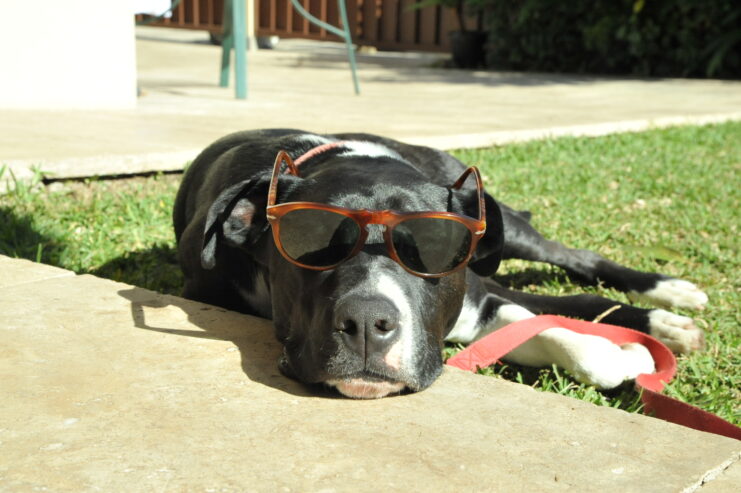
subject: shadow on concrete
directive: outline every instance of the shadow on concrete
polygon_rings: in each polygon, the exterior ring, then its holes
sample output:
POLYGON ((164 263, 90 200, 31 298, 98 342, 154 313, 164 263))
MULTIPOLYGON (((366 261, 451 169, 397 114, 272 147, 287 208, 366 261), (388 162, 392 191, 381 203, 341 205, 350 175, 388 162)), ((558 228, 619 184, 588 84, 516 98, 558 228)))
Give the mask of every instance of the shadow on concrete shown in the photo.
MULTIPOLYGON (((167 80, 149 79, 142 77, 138 79, 140 85, 149 90, 157 90, 161 92, 177 95, 188 95, 177 88, 200 89, 212 89, 219 86, 216 82, 212 83, 208 83, 189 80, 167 80)), ((140 96, 145 96, 147 92, 145 92, 140 96)))
POLYGON ((97 276, 167 294, 179 295, 183 285, 183 275, 178 263, 174 246, 169 244, 159 244, 145 250, 127 252, 120 256, 109 261, 97 268, 91 270, 87 273, 97 276))
MULTIPOLYGON (((362 82, 393 83, 405 84, 411 81, 417 83, 441 83, 455 85, 482 85, 486 87, 514 86, 521 87, 534 87, 552 85, 588 85, 597 83, 630 81, 651 82, 663 82, 658 78, 644 78, 625 76, 593 75, 500 71, 494 69, 470 70, 454 68, 446 68, 439 63, 425 60, 415 61, 410 58, 396 58, 379 55, 358 56, 358 74, 362 82), (375 67, 387 70, 384 74, 378 75, 375 67), (364 72, 363 68, 369 68, 370 72, 364 72)), ((292 66, 299 70, 303 66, 316 70, 327 70, 332 71, 349 70, 348 60, 340 54, 306 53, 291 59, 276 59, 272 63, 283 66, 292 66)))
MULTIPOLYGON (((380 51, 374 54, 356 54, 360 78, 367 82, 407 83, 408 81, 453 84, 476 84, 490 87, 505 86, 533 87, 551 85, 587 85, 596 83, 633 81, 638 82, 665 82, 665 78, 615 74, 591 74, 550 72, 528 72, 508 70, 498 70, 494 68, 474 69, 463 69, 451 66, 449 58, 434 54, 415 52, 386 52, 380 51), (363 73, 363 65, 367 67, 378 67, 393 70, 398 76, 376 76, 363 73)), ((289 47, 273 50, 278 54, 291 55, 297 58, 299 65, 309 66, 314 69, 327 69, 338 70, 349 66, 348 58, 344 51, 344 45, 328 42, 301 40, 292 40, 289 47)))
POLYGON ((274 388, 295 396, 312 397, 341 398, 337 393, 320 385, 307 385, 288 378, 281 374, 278 369, 278 360, 281 354, 281 345, 273 336, 273 327, 271 321, 233 312, 218 307, 191 301, 174 296, 163 295, 144 289, 135 287, 121 290, 117 294, 129 301, 132 319, 136 328, 177 336, 226 341, 232 342, 240 352, 242 370, 251 381, 274 388), (186 314, 188 321, 200 330, 194 330, 154 325, 147 320, 146 309, 164 308, 168 306, 174 306, 186 314))
POLYGON ((216 45, 209 38, 207 32, 203 31, 199 32, 190 31, 184 38, 179 39, 176 37, 167 37, 160 35, 151 35, 143 34, 137 31, 136 38, 138 40, 160 42, 164 43, 181 44, 209 45, 216 45))
MULTIPOLYGON (((488 87, 507 86, 534 87, 548 85, 584 85, 614 81, 662 82, 666 79, 621 75, 597 75, 532 72, 498 71, 494 69, 471 70, 447 67, 449 56, 438 53, 378 51, 372 54, 355 53, 361 82, 409 83, 408 81, 468 85, 483 85, 488 87), (376 67, 391 70, 394 75, 363 74, 363 67, 371 68, 376 67)), ((304 66, 320 70, 350 70, 345 45, 339 42, 298 39, 282 39, 273 50, 259 50, 270 57, 269 62, 265 55, 261 55, 261 64, 299 67, 304 66)), ((185 32, 164 28, 137 30, 137 40, 171 44, 200 46, 212 45, 206 32, 191 31, 185 32)), ((214 49, 215 61, 218 54, 214 49)))

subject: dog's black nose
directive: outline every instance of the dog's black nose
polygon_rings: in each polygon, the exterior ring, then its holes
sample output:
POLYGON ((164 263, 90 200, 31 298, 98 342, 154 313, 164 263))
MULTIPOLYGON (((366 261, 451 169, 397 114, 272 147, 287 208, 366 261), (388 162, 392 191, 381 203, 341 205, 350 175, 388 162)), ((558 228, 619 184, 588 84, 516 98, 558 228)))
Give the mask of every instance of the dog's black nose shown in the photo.
POLYGON ((375 354, 383 355, 398 338, 398 333, 400 313, 391 300, 381 296, 352 295, 340 301, 335 311, 334 327, 341 335, 343 341, 347 347, 361 356, 367 358, 375 354))

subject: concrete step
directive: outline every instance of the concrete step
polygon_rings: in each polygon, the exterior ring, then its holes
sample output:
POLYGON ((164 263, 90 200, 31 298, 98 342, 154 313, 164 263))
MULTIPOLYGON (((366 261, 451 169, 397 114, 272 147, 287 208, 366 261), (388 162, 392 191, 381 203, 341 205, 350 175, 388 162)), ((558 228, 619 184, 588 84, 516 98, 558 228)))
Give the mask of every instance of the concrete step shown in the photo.
POLYGON ((434 385, 420 393, 371 401, 353 401, 324 390, 308 387, 281 376, 275 365, 280 352, 269 321, 87 275, 76 276, 60 269, 0 258, 0 378, 4 394, 0 402, 0 491, 151 491, 601 491, 738 491, 740 442, 614 409, 601 407, 494 378, 447 369, 434 385))

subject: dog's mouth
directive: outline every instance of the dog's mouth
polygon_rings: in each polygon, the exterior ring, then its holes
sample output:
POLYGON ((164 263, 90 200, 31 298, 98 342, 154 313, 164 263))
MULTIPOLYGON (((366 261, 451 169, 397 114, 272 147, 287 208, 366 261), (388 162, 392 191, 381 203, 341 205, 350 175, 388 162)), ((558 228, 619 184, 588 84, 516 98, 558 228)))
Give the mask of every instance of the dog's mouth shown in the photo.
POLYGON ((351 378, 326 380, 327 384, 336 388, 344 396, 357 399, 376 399, 399 393, 406 387, 406 383, 378 379, 366 376, 351 378))
MULTIPOLYGON (((323 380, 324 384, 335 388, 344 396, 357 399, 377 399, 402 392, 407 387, 406 383, 388 378, 374 372, 363 371, 361 372, 352 374, 323 380)), ((312 380, 306 380, 299 378, 297 374, 291 366, 290 360, 284 348, 284 352, 279 361, 279 369, 286 376, 301 381, 311 382, 312 380)), ((316 379, 312 382, 319 383, 316 379)))

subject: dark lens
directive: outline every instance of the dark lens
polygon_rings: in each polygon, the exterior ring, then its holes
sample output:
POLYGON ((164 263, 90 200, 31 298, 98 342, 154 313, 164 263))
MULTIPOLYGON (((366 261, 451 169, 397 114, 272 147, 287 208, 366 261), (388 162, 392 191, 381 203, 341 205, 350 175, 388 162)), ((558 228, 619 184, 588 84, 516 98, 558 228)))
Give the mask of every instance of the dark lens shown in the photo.
POLYGON ((471 243, 471 234, 468 228, 461 223, 453 219, 431 218, 417 218, 403 221, 394 228, 392 235, 392 240, 399 259, 410 269, 422 273, 437 274, 449 271, 460 265, 466 258, 469 252, 471 243))
POLYGON ((280 233, 280 240, 284 250, 293 259, 308 266, 325 267, 339 263, 350 255, 359 237, 360 229, 355 221, 341 214, 317 209, 296 209, 282 216, 279 229, 280 233))

